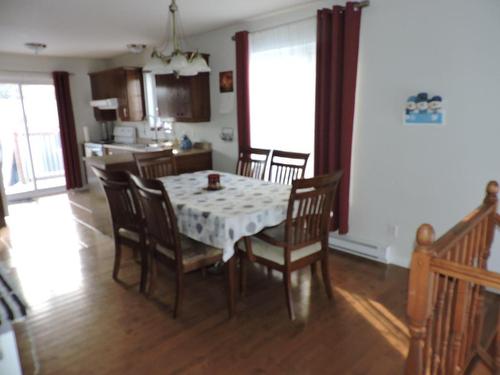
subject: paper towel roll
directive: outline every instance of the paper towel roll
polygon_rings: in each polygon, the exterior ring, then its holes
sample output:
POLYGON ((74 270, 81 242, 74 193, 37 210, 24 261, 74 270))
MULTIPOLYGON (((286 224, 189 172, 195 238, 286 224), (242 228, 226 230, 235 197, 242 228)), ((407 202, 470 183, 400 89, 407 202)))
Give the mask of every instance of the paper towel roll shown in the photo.
POLYGON ((85 142, 89 142, 90 141, 89 128, 86 126, 84 126, 83 129, 83 134, 84 140, 85 142))

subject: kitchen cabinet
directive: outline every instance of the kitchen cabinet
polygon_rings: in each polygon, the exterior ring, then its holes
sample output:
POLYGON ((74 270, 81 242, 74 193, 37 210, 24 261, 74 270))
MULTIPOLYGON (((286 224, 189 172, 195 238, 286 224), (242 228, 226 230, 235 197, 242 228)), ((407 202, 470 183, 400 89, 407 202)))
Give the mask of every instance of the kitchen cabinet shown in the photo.
POLYGON ((144 93, 142 68, 136 67, 121 67, 88 74, 90 75, 92 94, 92 99, 97 100, 113 98, 118 98, 118 110, 102 110, 94 107, 95 117, 97 121, 112 121, 117 120, 117 114, 122 121, 143 121, 145 114, 144 93))
MULTIPOLYGON (((210 121, 211 112, 210 96, 209 73, 200 73, 195 76, 177 76, 174 74, 160 74, 155 76, 157 101, 159 113, 161 117, 173 117, 179 122, 206 122, 210 121)), ((203 54, 204 58, 208 61, 208 55, 203 54)))

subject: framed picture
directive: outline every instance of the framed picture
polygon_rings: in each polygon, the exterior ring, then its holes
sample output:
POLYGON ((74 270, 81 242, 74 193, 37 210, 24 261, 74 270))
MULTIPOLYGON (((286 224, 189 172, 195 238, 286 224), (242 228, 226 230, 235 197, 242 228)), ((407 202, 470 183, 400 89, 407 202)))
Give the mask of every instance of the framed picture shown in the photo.
POLYGON ((445 113, 443 107, 443 101, 441 96, 437 95, 430 96, 427 92, 422 92, 416 95, 411 96, 407 99, 404 115, 404 124, 408 126, 421 126, 423 125, 440 126, 444 125, 445 113))
POLYGON ((219 76, 220 92, 222 93, 233 92, 233 71, 226 71, 224 72, 220 72, 219 76))

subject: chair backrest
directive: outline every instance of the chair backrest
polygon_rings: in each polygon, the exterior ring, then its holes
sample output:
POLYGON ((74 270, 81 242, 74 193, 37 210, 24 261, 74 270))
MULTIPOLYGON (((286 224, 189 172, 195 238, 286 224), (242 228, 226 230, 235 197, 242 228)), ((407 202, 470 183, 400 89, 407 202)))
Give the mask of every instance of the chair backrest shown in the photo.
POLYGON ((158 244, 174 252, 177 260, 182 261, 182 255, 180 249, 180 238, 178 229, 176 216, 167 193, 161 181, 144 179, 138 176, 132 175, 130 176, 140 202, 147 228, 148 237, 152 244, 158 244))
POLYGON ((258 179, 264 179, 265 177, 266 167, 269 155, 272 150, 253 148, 246 149, 240 150, 236 170, 236 174, 243 176, 250 177, 258 179))
MULTIPOLYGON (((485 286, 500 289, 500 274, 487 271, 487 263, 496 226, 500 222, 496 213, 498 186, 496 182, 489 182, 486 197, 481 205, 436 241, 433 227, 425 223, 418 228, 416 239, 416 247, 413 253, 410 271, 407 312, 409 320, 410 340, 410 347, 406 365, 406 375, 435 374, 439 375, 468 373, 474 358, 479 352, 481 361, 489 356, 487 347, 499 331, 497 321, 497 328, 489 332, 490 337, 486 341, 486 347, 482 347, 484 312, 485 286)), ((497 374, 500 369, 500 348, 497 347, 496 361, 490 357, 489 362, 493 363, 497 362, 497 374)))
POLYGON ((269 181, 277 183, 290 185, 294 179, 303 179, 308 159, 310 154, 308 153, 302 153, 274 150, 271 157, 269 172, 269 181))
POLYGON ((133 229, 137 231, 141 228, 142 224, 141 216, 138 202, 131 188, 129 176, 127 172, 121 171, 106 171, 92 166, 94 172, 101 182, 106 195, 111 215, 113 227, 115 231, 121 228, 133 229))
POLYGON ((176 162, 172 150, 161 150, 163 151, 145 152, 139 152, 133 154, 140 176, 147 179, 153 179, 177 174, 176 162))
POLYGON ((328 239, 330 216, 332 210, 334 198, 342 175, 342 171, 338 171, 332 175, 319 176, 308 179, 302 179, 293 181, 288 205, 287 218, 285 224, 285 241, 290 250, 303 247, 321 241, 327 241, 328 239))

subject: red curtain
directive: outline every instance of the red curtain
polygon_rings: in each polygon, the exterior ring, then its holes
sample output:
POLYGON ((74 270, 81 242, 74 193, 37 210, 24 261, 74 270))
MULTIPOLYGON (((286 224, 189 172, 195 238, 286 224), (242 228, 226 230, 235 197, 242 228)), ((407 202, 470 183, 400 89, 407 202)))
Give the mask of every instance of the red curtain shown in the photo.
POLYGON ((359 41, 361 10, 358 3, 348 2, 345 7, 335 6, 331 9, 323 9, 318 11, 317 20, 317 48, 315 142, 315 162, 314 169, 315 175, 329 174, 339 169, 344 170, 335 204, 331 230, 339 230, 340 234, 348 233, 349 197, 352 140, 359 41))
POLYGON ((69 76, 68 72, 53 72, 53 77, 58 111, 62 149, 66 180, 66 185, 67 189, 72 189, 82 187, 82 180, 78 147, 72 103, 69 82, 69 76))
POLYGON ((249 77, 249 34, 246 30, 235 33, 236 53, 237 107, 238 133, 238 140, 239 150, 247 149, 251 146, 250 135, 250 122, 249 77))

